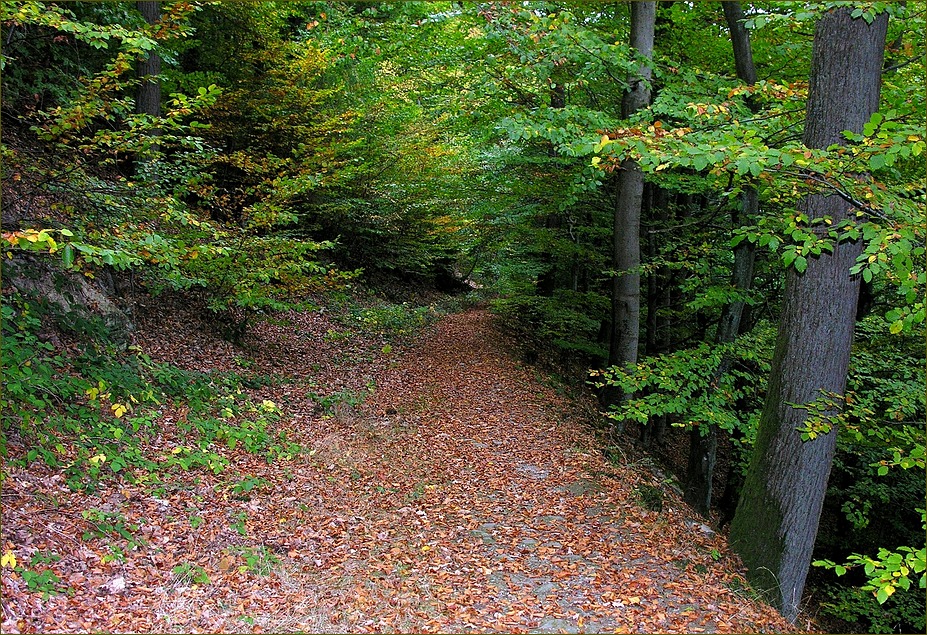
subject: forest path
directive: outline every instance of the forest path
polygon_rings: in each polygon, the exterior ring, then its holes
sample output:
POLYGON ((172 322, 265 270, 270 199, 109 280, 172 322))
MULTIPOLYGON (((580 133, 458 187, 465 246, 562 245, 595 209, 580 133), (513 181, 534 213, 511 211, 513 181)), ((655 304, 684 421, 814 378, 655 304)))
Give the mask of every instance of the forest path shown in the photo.
POLYGON ((338 549, 325 564, 324 579, 339 586, 333 611, 326 616, 333 628, 351 630, 467 632, 780 632, 785 626, 774 612, 733 591, 738 585, 724 541, 687 517, 689 510, 668 494, 661 512, 642 508, 639 488, 653 487, 649 473, 633 466, 617 467, 603 458, 591 431, 571 417, 571 404, 512 359, 488 312, 474 310, 445 317, 429 335, 378 378, 376 392, 358 413, 341 417, 342 429, 323 443, 333 457, 332 472, 342 470, 343 526, 338 549))
MULTIPOLYGON (((3 632, 783 632, 793 630, 775 611, 748 597, 723 538, 708 531, 642 461, 613 463, 604 459, 588 421, 590 408, 558 394, 531 369, 518 363, 489 313, 480 309, 444 316, 407 346, 386 347, 383 339, 364 337, 320 311, 282 312, 252 326, 244 347, 235 347, 197 326, 195 308, 161 301, 140 312, 136 342, 152 359, 202 371, 247 369, 263 379, 250 392, 257 403, 272 401, 282 414, 276 425, 304 451, 269 462, 266 453, 217 442, 208 447, 229 463, 222 469, 162 469, 138 479, 105 479, 93 491, 70 491, 59 468, 8 465, 3 487, 3 539, 25 560, 29 554, 57 554, 51 565, 66 591, 43 597, 12 576, 3 576, 3 632), (644 509, 641 493, 662 493, 662 511, 644 509)), ((171 457, 186 446, 187 404, 165 402, 157 411, 159 432, 139 448, 147 457, 171 457)))

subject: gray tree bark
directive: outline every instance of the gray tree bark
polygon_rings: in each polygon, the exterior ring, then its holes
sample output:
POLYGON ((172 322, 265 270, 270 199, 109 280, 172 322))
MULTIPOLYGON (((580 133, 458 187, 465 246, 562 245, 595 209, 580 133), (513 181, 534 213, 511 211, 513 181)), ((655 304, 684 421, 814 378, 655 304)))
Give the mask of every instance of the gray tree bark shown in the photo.
MULTIPOLYGON (((613 216, 612 265, 617 274, 612 280, 612 321, 608 364, 621 366, 634 365, 637 361, 640 324, 640 226, 642 198, 644 181, 643 174, 635 161, 626 160, 621 163, 617 179, 617 196, 613 216)), ((630 87, 622 101, 622 116, 626 117, 649 105, 651 96, 650 83, 652 72, 649 62, 653 54, 656 1, 651 1, 631 2, 631 47, 643 61, 629 80, 630 87)), ((612 393, 605 396, 606 405, 618 404, 630 396, 612 393)), ((624 427, 620 423, 615 427, 619 433, 624 427)))
MULTIPOLYGON (((137 67, 137 73, 140 80, 136 96, 136 113, 156 116, 160 115, 161 101, 161 89, 159 77, 161 70, 161 57, 156 51, 150 51, 146 58, 139 60, 137 67)), ((138 9, 145 20, 150 25, 155 24, 161 19, 161 5, 159 1, 144 0, 136 3, 138 9)), ((145 157, 139 155, 136 159, 136 173, 144 172, 145 157)), ((158 149, 158 143, 152 143, 151 151, 156 153, 158 149)), ((157 138, 160 131, 156 129, 151 134, 157 138)))
MULTIPOLYGON (((710 425, 706 432, 694 426, 690 432, 690 447, 687 470, 685 498, 704 517, 709 517, 713 492, 713 480, 716 463, 719 432, 716 425, 710 425)), ((730 33, 737 75, 746 85, 755 85, 757 78, 750 41, 749 34, 742 21, 744 16, 739 0, 721 2, 730 33)), ((734 265, 732 273, 732 286, 738 290, 748 291, 752 285, 755 255, 754 245, 748 241, 743 241, 734 248, 734 265)), ((716 343, 723 344, 734 342, 738 334, 745 303, 741 301, 727 303, 723 310, 715 339, 716 343)), ((732 212, 732 227, 736 227, 743 221, 749 222, 758 213, 758 195, 754 187, 747 186, 743 192, 741 213, 732 212)), ((715 373, 713 383, 716 387, 730 368, 731 360, 725 357, 715 373)))
MULTIPOLYGON (((147 57, 139 61, 137 69, 138 76, 141 80, 137 93, 136 112, 142 114, 160 115, 161 94, 159 78, 161 70, 161 58, 157 52, 151 51, 147 57)), ((145 20, 150 25, 156 24, 160 19, 161 15, 160 2, 146 0, 137 2, 137 7, 145 20)))
MULTIPOLYGON (((835 449, 836 431, 804 443, 796 429, 805 420, 805 411, 789 405, 811 403, 820 397, 822 390, 841 394, 845 391, 860 280, 848 272, 862 251, 861 243, 839 244, 833 253, 810 259, 803 275, 789 269, 769 385, 753 453, 730 534, 731 544, 746 564, 751 585, 768 596, 786 618, 794 622, 798 614, 835 449)), ((843 7, 829 11, 816 25, 804 138, 807 147, 823 148, 844 142, 842 130, 860 131, 878 106, 888 17, 884 12, 870 24, 850 17, 850 9, 843 7)), ((799 206, 811 217, 831 216, 835 224, 850 215, 850 204, 837 196, 809 195, 799 206)))

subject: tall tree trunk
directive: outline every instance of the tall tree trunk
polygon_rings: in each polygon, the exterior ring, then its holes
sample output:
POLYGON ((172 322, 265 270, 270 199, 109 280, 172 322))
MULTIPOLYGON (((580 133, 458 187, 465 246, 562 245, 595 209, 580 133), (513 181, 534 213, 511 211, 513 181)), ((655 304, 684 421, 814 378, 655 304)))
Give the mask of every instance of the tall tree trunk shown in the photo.
MULTIPOLYGON (((609 353, 609 364, 621 366, 634 365, 637 361, 640 323, 640 219, 644 179, 643 174, 635 161, 626 159, 621 165, 617 179, 618 193, 614 210, 612 264, 617 274, 612 281, 612 328, 609 353)), ((650 84, 652 73, 650 62, 653 53, 656 1, 631 2, 631 47, 643 61, 629 80, 630 87, 622 101, 622 116, 627 117, 648 105, 651 97, 650 84)), ((606 406, 628 399, 628 395, 617 394, 606 394, 606 406)), ((616 431, 621 432, 624 425, 618 424, 616 431)))
MULTIPOLYGON (((804 443, 796 430, 805 419, 806 411, 789 405, 811 403, 820 397, 822 390, 842 394, 845 390, 860 279, 848 272, 862 251, 860 242, 838 244, 833 253, 809 259, 803 275, 789 268, 767 396, 738 508, 731 526, 730 541, 748 568, 748 578, 755 589, 769 593, 771 600, 788 620, 795 621, 807 574, 836 443, 836 431, 804 443)), ((845 142, 840 132, 848 129, 859 133, 878 106, 881 72, 888 18, 884 12, 869 25, 862 19, 852 19, 848 8, 842 7, 830 11, 816 24, 804 139, 807 147, 822 148, 845 142)), ((799 206, 811 218, 830 216, 835 224, 850 216, 850 205, 837 196, 809 195, 799 206)))
MULTIPOLYGON (((709 517, 713 492, 713 480, 716 463, 719 431, 716 425, 709 425, 705 431, 696 426, 690 430, 690 446, 687 471, 685 498, 702 516, 709 517)), ((740 2, 736 0, 721 2, 730 33, 737 75, 746 85, 754 85, 757 79, 750 41, 749 34, 742 21, 744 17, 740 2)), ((748 291, 752 284, 755 255, 754 245, 748 241, 743 241, 734 248, 734 265, 732 273, 732 286, 738 290, 748 291)), ((715 340, 719 345, 734 342, 738 334, 745 303, 741 301, 727 303, 723 309, 715 340)), ((743 221, 747 222, 756 216, 758 209, 758 195, 754 187, 748 186, 744 189, 741 212, 732 211, 732 227, 736 228, 743 221)), ((713 385, 718 386, 720 381, 730 368, 731 360, 725 356, 715 373, 713 385)))
MULTIPOLYGON (((669 275, 666 267, 660 267, 652 270, 647 277, 646 286, 646 312, 644 353, 649 356, 655 356, 665 351, 668 332, 665 314, 669 304, 669 275)), ((648 219, 650 227, 665 227, 671 222, 666 191, 653 183, 645 183, 642 215, 648 219)), ((667 425, 666 414, 650 417, 641 429, 641 442, 645 449, 664 442, 667 425)), ((657 262, 661 254, 659 234, 651 230, 647 234, 645 243, 647 250, 647 258, 649 262, 657 262)))
MULTIPOLYGON (((161 97, 161 90, 159 77, 161 70, 161 57, 156 51, 149 51, 147 57, 138 61, 137 71, 140 81, 136 97, 136 113, 141 114, 146 114, 154 116, 160 115, 161 97)), ((156 24, 161 18, 161 5, 159 1, 144 0, 136 3, 138 8, 146 22, 150 25, 156 24)), ((146 156, 137 156, 136 161, 136 172, 140 173, 145 171, 146 156)), ((158 153, 158 144, 154 141, 151 145, 151 153, 158 153)), ((161 132, 156 129, 150 133, 155 137, 161 132)), ((148 176, 153 178, 153 173, 148 176)))

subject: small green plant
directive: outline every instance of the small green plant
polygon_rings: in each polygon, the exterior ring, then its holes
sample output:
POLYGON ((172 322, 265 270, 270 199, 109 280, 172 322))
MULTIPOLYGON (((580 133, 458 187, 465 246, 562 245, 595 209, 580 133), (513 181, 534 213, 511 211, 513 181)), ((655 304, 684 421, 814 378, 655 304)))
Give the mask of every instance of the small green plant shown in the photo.
POLYGON ((407 500, 414 501, 419 499, 425 494, 426 488, 425 483, 420 482, 415 484, 413 488, 407 496, 407 500))
POLYGON ((40 564, 53 564, 61 560, 61 556, 52 552, 45 552, 37 551, 32 557, 29 564, 34 567, 40 564))
POLYGON ((337 331, 333 329, 329 329, 323 337, 323 340, 327 342, 340 342, 348 340, 356 336, 355 334, 349 330, 343 331, 337 331))
POLYGON ((635 489, 635 493, 641 505, 647 510, 660 512, 663 508, 663 502, 664 494, 660 487, 649 484, 640 484, 635 489))
POLYGON ((118 545, 109 544, 111 545, 107 545, 108 552, 102 556, 101 560, 104 564, 112 562, 116 562, 123 563, 127 559, 123 548, 118 545))
POLYGON ((233 514, 233 521, 229 526, 242 536, 247 536, 247 529, 246 525, 248 518, 247 512, 242 510, 233 514))
POLYGON ((91 508, 80 513, 89 526, 82 536, 83 540, 87 541, 96 538, 119 537, 125 539, 129 548, 134 548, 145 545, 145 540, 136 539, 131 532, 137 531, 139 527, 133 524, 127 524, 124 516, 118 512, 107 512, 99 509, 91 508))
POLYGON ((273 567, 280 563, 280 559, 275 555, 264 545, 254 547, 246 547, 238 549, 237 552, 247 563, 239 568, 242 572, 248 571, 258 575, 267 575, 272 571, 273 567))
POLYGON ((269 485, 269 481, 263 478, 248 475, 230 487, 231 492, 239 499, 250 500, 252 492, 269 485))
POLYGON ((250 369, 255 365, 255 361, 238 356, 236 356, 234 360, 235 364, 240 367, 246 369, 250 369))
POLYGON ((164 466, 168 468, 175 467, 179 467, 184 471, 188 471, 199 468, 204 468, 209 470, 216 474, 221 473, 228 464, 228 459, 214 452, 201 450, 202 449, 186 446, 178 446, 173 449, 171 453, 165 457, 164 466))
POLYGON ((344 407, 355 408, 360 405, 366 400, 367 396, 373 392, 373 388, 369 386, 367 392, 362 392, 350 389, 346 389, 325 395, 315 392, 310 392, 307 396, 318 405, 327 416, 334 416, 339 408, 344 407))
POLYGON ((61 593, 65 591, 60 585, 60 580, 56 574, 50 569, 45 569, 41 571, 36 571, 17 566, 16 571, 20 573, 30 592, 42 593, 43 599, 47 599, 52 595, 61 593))
MULTIPOLYGON (((43 593, 43 599, 47 599, 50 595, 64 592, 63 588, 59 586, 60 580, 56 574, 50 569, 39 571, 29 569, 18 563, 17 559, 12 550, 8 549, 0 558, 0 565, 4 569, 8 568, 20 575, 25 582, 29 591, 43 593)), ((55 554, 38 552, 31 558, 31 566, 56 562, 61 558, 55 554)))
POLYGON ((176 579, 177 583, 182 585, 189 583, 200 585, 206 585, 211 583, 210 579, 204 568, 199 565, 186 561, 172 568, 172 572, 176 579))

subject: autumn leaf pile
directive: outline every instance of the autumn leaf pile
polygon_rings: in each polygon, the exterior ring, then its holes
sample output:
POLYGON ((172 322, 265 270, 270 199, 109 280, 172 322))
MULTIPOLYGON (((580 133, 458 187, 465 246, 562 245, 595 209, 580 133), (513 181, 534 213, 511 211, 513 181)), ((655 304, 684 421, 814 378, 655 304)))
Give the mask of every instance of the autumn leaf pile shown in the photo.
MULTIPOLYGON (((563 397, 532 369, 516 362, 488 312, 477 310, 445 316, 410 345, 391 348, 372 338, 332 338, 333 324, 322 311, 291 312, 254 326, 241 349, 205 334, 184 317, 153 306, 140 319, 136 341, 152 358, 202 370, 250 365, 254 371, 288 379, 255 389, 253 397, 275 403, 284 415, 277 424, 306 450, 289 460, 268 461, 259 455, 223 448, 229 467, 219 475, 208 471, 176 472, 157 486, 108 480, 93 495, 68 490, 60 473, 47 467, 5 467, 2 517, 3 571, 3 632, 783 632, 793 630, 776 612, 750 596, 723 538, 703 526, 650 466, 629 451, 623 458, 607 461, 589 421, 589 406, 563 397), (45 564, 67 592, 38 593, 8 564, 52 553, 59 559, 45 564), (663 509, 649 511, 640 493, 658 490, 663 509), (320 404, 318 394, 356 396, 320 404)), ((162 434, 145 451, 155 454, 170 452, 183 408, 165 406, 160 413, 162 434)))

